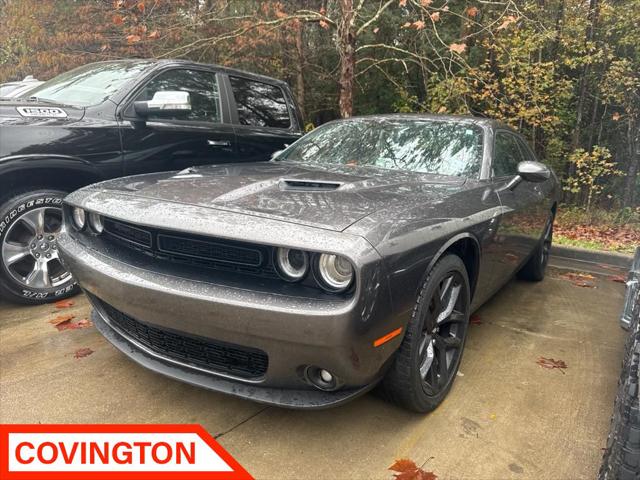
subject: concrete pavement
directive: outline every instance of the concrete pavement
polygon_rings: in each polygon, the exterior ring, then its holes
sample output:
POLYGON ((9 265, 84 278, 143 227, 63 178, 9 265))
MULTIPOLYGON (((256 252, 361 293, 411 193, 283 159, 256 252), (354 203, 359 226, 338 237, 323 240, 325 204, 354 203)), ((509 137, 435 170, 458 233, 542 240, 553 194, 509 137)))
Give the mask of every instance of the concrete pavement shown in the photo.
POLYGON ((443 406, 427 416, 407 413, 371 393, 339 408, 321 411, 291 411, 257 404, 192 387, 148 371, 131 362, 105 341, 93 327, 59 332, 48 321, 60 314, 74 314, 77 320, 88 318, 89 306, 84 296, 75 297, 73 307, 57 310, 53 306, 19 307, 0 302, 0 422, 80 423, 200 423, 257 478, 298 479, 392 479, 389 467, 398 458, 409 458, 441 478, 498 479, 556 479, 595 478, 605 444, 620 365, 624 334, 617 324, 625 286, 600 275, 595 289, 578 287, 558 276, 561 271, 553 269, 545 281, 535 284, 513 280, 477 313, 481 323, 472 325, 460 374, 443 406), (569 367, 564 372, 540 368, 535 361, 541 356, 564 360, 569 367), (95 352, 84 358, 74 358, 75 351, 88 347, 95 352))

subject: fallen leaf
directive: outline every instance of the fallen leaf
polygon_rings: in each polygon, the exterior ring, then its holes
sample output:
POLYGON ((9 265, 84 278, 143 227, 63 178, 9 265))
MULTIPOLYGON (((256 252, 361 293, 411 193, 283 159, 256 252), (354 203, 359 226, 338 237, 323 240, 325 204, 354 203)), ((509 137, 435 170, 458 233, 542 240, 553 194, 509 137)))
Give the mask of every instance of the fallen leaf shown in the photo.
POLYGON ((49 321, 52 323, 58 331, 70 330, 87 328, 93 326, 92 322, 85 318, 77 322, 73 322, 72 319, 76 317, 73 316, 60 316, 53 319, 49 321))
POLYGON ((607 277, 610 280, 614 282, 623 283, 623 284, 626 283, 627 280, 625 276, 621 275, 611 275, 607 277))
POLYGON ((445 113, 447 110, 446 106, 442 106, 438 109, 437 113, 445 113))
POLYGON ((474 325, 481 325, 482 323, 480 316, 476 314, 472 314, 470 318, 470 323, 474 325))
POLYGON ((425 7, 430 5, 431 4, 433 0, 421 0, 420 2, 421 6, 425 7))
POLYGON ((78 359, 86 357, 90 355, 95 352, 92 349, 88 348, 79 348, 74 354, 74 358, 78 359))
POLYGON ((124 18, 120 15, 114 15, 112 18, 112 20, 115 25, 119 25, 123 24, 124 20, 124 18))
POLYGON ((418 468, 414 461, 407 459, 400 459, 395 461, 393 465, 387 469, 397 472, 403 472, 416 470, 418 468))
POLYGON ((620 117, 620 113, 618 112, 614 112, 612 116, 612 120, 615 121, 619 121, 620 117))
POLYGON ((149 33, 148 38, 151 39, 156 39, 160 37, 159 31, 155 30, 153 32, 149 33))
POLYGON ((407 459, 402 459, 394 461, 396 462, 388 469, 399 473, 394 474, 394 478, 397 480, 437 480, 437 476, 432 472, 424 470, 416 465, 414 461, 407 459))
POLYGON ((450 52, 451 51, 460 54, 464 52, 466 49, 466 44, 462 43, 453 43, 449 45, 450 52))
POLYGON ((145 9, 145 5, 144 2, 139 2, 137 5, 137 9, 142 13, 144 13, 145 9))
POLYGON ((595 278, 593 275, 585 273, 571 272, 565 272, 567 273, 560 274, 559 278, 569 281, 576 286, 587 288, 596 288, 594 280, 595 278))
POLYGON ((132 34, 133 35, 129 35, 126 37, 128 45, 129 44, 131 44, 139 42, 141 39, 142 38, 138 35, 132 34))
POLYGON ((54 318, 48 321, 53 325, 56 326, 62 323, 67 322, 71 320, 76 317, 73 315, 59 315, 54 318))
POLYGON ((329 24, 325 21, 320 19, 319 24, 325 30, 329 28, 329 24))
POLYGON ((70 300, 61 300, 54 303, 54 306, 59 309, 66 308, 70 307, 74 305, 74 302, 70 300))
POLYGON ((535 362, 539 365, 544 368, 551 369, 559 369, 564 375, 563 369, 569 368, 568 367, 565 362, 561 360, 554 360, 553 358, 539 357, 539 359, 535 362))
POLYGON ((407 0, 399 0, 399 6, 401 7, 405 7, 407 3, 407 0))
POLYGON ((416 20, 412 25, 415 29, 420 30, 426 27, 424 21, 420 20, 416 20))
POLYGON ((412 24, 411 22, 407 22, 400 27, 402 28, 410 28, 412 24))
POLYGON ((378 33, 379 29, 379 27, 377 27, 373 29, 373 33, 376 34, 378 33))
POLYGON ((430 17, 433 22, 439 21, 440 17, 440 12, 434 12, 430 14, 430 17))

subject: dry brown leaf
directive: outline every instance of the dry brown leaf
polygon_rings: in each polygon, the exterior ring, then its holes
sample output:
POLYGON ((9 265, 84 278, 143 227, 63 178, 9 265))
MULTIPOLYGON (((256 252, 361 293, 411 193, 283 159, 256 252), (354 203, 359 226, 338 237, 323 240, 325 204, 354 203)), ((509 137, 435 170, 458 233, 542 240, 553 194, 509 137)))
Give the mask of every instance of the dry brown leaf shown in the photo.
POLYGON ((395 480, 437 480, 437 476, 432 472, 424 470, 416 465, 414 461, 407 459, 400 459, 387 469, 397 472, 394 476, 395 480))
POLYGON ((607 277, 610 280, 614 282, 621 283, 625 284, 627 280, 625 276, 621 275, 611 275, 607 277))
POLYGON ((149 33, 148 38, 151 39, 156 39, 160 37, 159 31, 155 30, 153 32, 149 33))
POLYGON ((434 12, 430 14, 430 17, 433 22, 439 21, 440 17, 440 12, 434 12))
POLYGON ((556 360, 552 358, 541 357, 535 362, 539 365, 544 368, 551 369, 559 369, 564 375, 563 369, 569 368, 568 367, 565 362, 561 360, 556 360))
POLYGON ((62 323, 67 322, 75 318, 75 315, 59 315, 54 318, 48 321, 53 325, 56 326, 62 323))
POLYGON ((566 272, 559 275, 559 278, 569 281, 576 286, 587 288, 595 288, 595 278, 593 275, 586 273, 570 272, 566 272))
POLYGON ((65 308, 68 308, 74 305, 74 302, 70 300, 60 300, 56 302, 55 301, 54 306, 59 309, 65 308))
POLYGON ((133 44, 138 42, 142 39, 141 38, 139 35, 131 34, 126 37, 128 45, 129 44, 133 44))
POLYGON ((424 29, 425 28, 425 24, 424 21, 420 20, 416 20, 418 21, 413 22, 412 27, 418 30, 424 29))
POLYGON ((78 359, 86 357, 90 355, 95 352, 92 349, 88 348, 79 348, 74 354, 74 358, 78 359))

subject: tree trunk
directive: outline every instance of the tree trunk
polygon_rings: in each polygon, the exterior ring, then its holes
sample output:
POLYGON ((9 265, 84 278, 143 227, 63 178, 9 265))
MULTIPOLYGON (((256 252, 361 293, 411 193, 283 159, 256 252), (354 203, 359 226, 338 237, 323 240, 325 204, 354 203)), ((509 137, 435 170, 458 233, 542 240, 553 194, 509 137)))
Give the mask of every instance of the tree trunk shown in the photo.
MULTIPOLYGON (((588 64, 583 67, 579 82, 578 95, 578 101, 576 109, 576 123, 573 135, 572 146, 574 150, 580 147, 580 134, 586 97, 588 78, 590 71, 588 64)), ((590 0, 588 16, 588 24, 585 36, 585 46, 593 40, 596 24, 598 18, 599 10, 598 0, 590 0)), ((569 172, 572 176, 576 171, 572 163, 569 172)))
POLYGON ((343 118, 351 117, 353 113, 353 93, 354 87, 356 38, 354 24, 354 19, 353 0, 340 0, 339 2, 342 14, 337 31, 337 36, 338 50, 340 55, 339 104, 340 116, 343 118))
POLYGON ((637 144, 640 140, 638 133, 638 118, 632 115, 629 115, 627 133, 628 137, 627 142, 628 146, 629 164, 625 181, 623 196, 623 206, 628 207, 635 206, 635 196, 636 180, 640 166, 640 145, 637 144))
POLYGON ((305 101, 305 85, 303 72, 305 61, 303 38, 303 22, 296 22, 295 31, 296 63, 295 67, 296 73, 296 99, 304 122, 306 120, 305 101))

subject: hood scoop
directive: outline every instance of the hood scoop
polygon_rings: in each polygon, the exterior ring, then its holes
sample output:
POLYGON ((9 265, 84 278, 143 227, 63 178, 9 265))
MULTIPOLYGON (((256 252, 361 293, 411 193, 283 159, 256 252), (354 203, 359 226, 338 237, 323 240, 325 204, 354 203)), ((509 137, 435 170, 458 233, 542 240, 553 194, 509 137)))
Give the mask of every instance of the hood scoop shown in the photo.
POLYGON ((344 183, 337 182, 318 180, 292 179, 281 179, 279 182, 279 186, 280 190, 287 191, 321 192, 331 191, 336 190, 341 187, 344 183))

